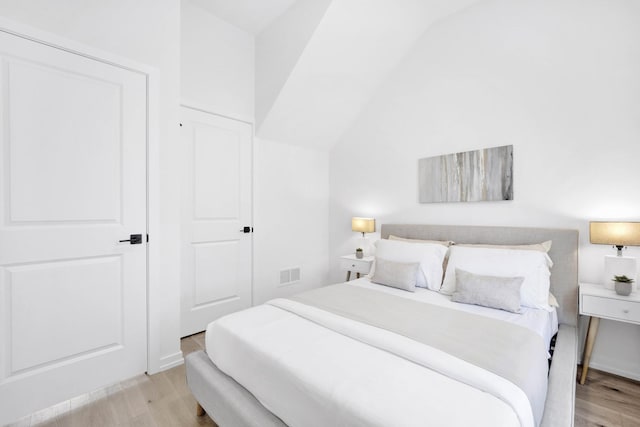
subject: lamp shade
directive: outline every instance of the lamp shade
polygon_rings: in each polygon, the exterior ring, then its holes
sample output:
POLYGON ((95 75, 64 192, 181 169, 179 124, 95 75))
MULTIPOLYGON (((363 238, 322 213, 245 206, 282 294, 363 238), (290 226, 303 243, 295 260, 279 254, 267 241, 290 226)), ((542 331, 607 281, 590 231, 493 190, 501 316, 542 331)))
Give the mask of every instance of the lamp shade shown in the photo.
POLYGON ((636 246, 640 245, 640 222, 590 222, 590 243, 595 244, 603 244, 621 246, 636 246))
POLYGON ((375 232, 375 220, 376 219, 372 218, 352 217, 352 231, 356 232, 369 233, 375 232))

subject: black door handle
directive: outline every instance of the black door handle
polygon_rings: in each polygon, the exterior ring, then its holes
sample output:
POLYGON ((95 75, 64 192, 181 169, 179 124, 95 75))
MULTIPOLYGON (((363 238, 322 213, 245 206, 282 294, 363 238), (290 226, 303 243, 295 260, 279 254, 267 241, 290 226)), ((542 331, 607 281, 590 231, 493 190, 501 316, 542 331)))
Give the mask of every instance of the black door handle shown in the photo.
POLYGON ((129 239, 123 240, 119 240, 119 242, 130 242, 131 245, 137 244, 141 244, 142 242, 142 235, 140 234, 131 234, 129 239))
POLYGON ((239 230, 240 232, 244 233, 248 233, 253 232, 253 228, 248 226, 244 226, 243 228, 239 230))

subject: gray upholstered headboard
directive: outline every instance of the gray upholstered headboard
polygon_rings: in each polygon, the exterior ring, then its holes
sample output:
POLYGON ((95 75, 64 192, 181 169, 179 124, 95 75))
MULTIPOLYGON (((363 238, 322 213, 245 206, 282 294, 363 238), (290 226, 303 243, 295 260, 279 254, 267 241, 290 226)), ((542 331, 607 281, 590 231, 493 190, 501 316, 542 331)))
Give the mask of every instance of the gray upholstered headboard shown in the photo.
POLYGON ((553 241, 552 247, 549 254, 554 263, 551 273, 551 291, 557 299, 560 306, 558 310, 559 323, 577 326, 578 284, 578 230, 508 227, 470 226, 428 225, 410 224, 383 224, 381 228, 382 238, 386 238, 390 235, 407 238, 438 240, 449 240, 460 243, 511 244, 529 244, 538 243, 549 240, 553 241))

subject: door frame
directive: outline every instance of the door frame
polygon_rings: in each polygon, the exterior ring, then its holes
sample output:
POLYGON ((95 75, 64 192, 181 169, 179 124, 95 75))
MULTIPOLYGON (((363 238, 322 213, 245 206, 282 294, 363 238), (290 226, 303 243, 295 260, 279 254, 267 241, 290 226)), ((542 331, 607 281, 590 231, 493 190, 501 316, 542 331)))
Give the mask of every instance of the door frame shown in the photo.
MULTIPOLYGON (((146 106, 146 210, 147 234, 154 237, 152 241, 158 241, 161 233, 159 210, 159 177, 160 173, 159 150, 159 70, 151 66, 133 61, 88 45, 81 43, 0 16, 0 31, 18 37, 113 66, 141 74, 146 78, 147 91, 146 106)), ((156 296, 154 291, 159 288, 161 262, 159 247, 148 243, 146 247, 147 270, 146 297, 146 325, 147 347, 146 351, 147 373, 152 374, 183 363, 182 352, 163 357, 161 353, 161 325, 162 313, 154 312, 150 303, 156 296)))

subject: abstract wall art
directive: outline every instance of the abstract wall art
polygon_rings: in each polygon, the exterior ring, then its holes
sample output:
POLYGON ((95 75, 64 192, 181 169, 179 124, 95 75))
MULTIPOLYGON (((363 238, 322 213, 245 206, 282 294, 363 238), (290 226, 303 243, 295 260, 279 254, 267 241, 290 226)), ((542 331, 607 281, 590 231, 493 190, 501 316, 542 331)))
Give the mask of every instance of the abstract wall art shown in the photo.
POLYGON ((439 156, 419 159, 419 203, 458 202, 493 201, 513 200, 513 145, 503 146, 439 156))

